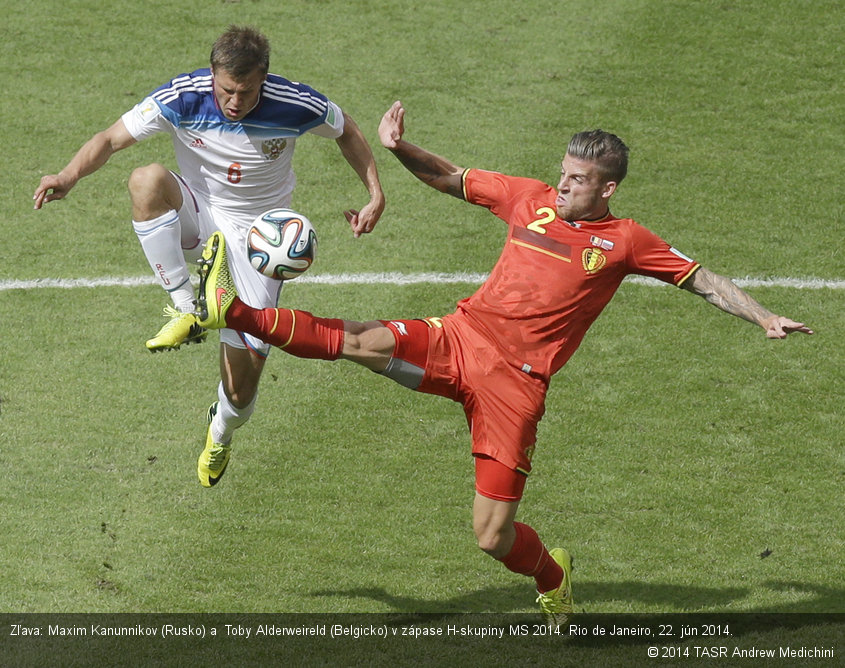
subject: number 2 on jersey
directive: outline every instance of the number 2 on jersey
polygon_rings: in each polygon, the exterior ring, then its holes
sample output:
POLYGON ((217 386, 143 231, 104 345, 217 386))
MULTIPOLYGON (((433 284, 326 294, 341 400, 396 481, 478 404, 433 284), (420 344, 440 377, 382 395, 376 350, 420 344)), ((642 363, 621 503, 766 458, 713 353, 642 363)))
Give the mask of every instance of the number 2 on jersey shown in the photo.
POLYGON ((527 225, 527 229, 531 230, 540 234, 546 234, 545 225, 547 225, 554 221, 556 217, 556 211, 550 207, 541 207, 534 212, 541 217, 533 221, 527 225))

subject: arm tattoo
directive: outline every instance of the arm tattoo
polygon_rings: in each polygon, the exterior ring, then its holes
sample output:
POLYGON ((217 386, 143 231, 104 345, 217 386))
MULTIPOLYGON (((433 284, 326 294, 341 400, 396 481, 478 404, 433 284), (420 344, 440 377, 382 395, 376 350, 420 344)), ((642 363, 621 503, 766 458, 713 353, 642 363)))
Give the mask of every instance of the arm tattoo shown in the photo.
POLYGON ((443 158, 404 141, 400 148, 392 150, 394 154, 405 167, 415 176, 429 186, 460 199, 464 199, 461 179, 462 169, 443 158))
POLYGON ((758 325, 764 326, 764 322, 775 315, 760 304, 729 279, 701 267, 682 287, 687 290, 702 297, 711 304, 724 311, 758 325))

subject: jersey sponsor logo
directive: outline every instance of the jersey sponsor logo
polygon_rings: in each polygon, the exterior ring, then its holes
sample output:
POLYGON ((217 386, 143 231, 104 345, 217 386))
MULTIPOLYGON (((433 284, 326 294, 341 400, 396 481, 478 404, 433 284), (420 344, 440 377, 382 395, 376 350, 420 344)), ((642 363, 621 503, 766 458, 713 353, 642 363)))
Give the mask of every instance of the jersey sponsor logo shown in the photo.
POLYGON ((585 248, 582 253, 582 263, 585 271, 589 274, 595 274, 605 267, 607 259, 601 249, 593 247, 589 248, 585 248))
POLYGON ((286 147, 287 145, 287 140, 283 138, 275 138, 263 141, 261 147, 264 154, 267 159, 272 161, 278 159, 286 147))

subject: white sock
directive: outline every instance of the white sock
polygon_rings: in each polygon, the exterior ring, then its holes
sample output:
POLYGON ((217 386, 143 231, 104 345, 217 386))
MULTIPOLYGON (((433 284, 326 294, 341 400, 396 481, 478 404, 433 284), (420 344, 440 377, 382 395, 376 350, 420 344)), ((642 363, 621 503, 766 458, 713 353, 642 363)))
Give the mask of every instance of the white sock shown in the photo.
POLYGON ((152 270, 161 285, 170 295, 176 308, 182 311, 193 311, 194 290, 191 283, 189 269, 181 249, 181 233, 178 215, 173 209, 158 217, 147 221, 131 221, 152 270))
POLYGON ((218 387, 218 407, 217 412, 211 423, 212 438, 215 443, 230 444, 234 431, 248 421, 254 411, 257 398, 257 393, 248 406, 240 409, 234 406, 227 397, 221 381, 218 387))

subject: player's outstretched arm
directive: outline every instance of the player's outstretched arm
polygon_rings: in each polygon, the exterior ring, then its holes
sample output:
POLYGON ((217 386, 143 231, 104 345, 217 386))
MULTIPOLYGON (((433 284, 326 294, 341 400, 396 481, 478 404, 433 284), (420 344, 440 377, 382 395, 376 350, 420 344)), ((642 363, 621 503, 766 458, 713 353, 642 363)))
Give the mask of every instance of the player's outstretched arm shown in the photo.
POLYGON ((40 209, 44 203, 64 198, 77 182, 81 178, 94 172, 104 165, 113 153, 134 144, 136 140, 127 131, 123 121, 119 120, 109 128, 96 134, 83 145, 69 163, 58 175, 47 175, 42 178, 33 196, 35 209, 40 209))
POLYGON ((812 330, 801 323, 773 313, 760 304, 729 279, 701 267, 681 286, 689 291, 702 297, 710 303, 724 311, 758 325, 764 329, 768 338, 782 339, 794 332, 813 334, 812 330))
POLYGON ((396 101, 384 115, 379 126, 379 136, 382 143, 387 149, 391 150, 404 166, 420 180, 438 190, 463 200, 462 176, 464 169, 441 157, 403 140, 405 110, 400 101, 396 101))
POLYGON ((358 126, 352 118, 344 112, 344 132, 337 141, 342 153, 367 188, 370 195, 370 201, 360 210, 350 209, 344 212, 356 238, 362 234, 371 232, 382 214, 385 206, 385 198, 380 182, 374 157, 369 144, 358 126))

